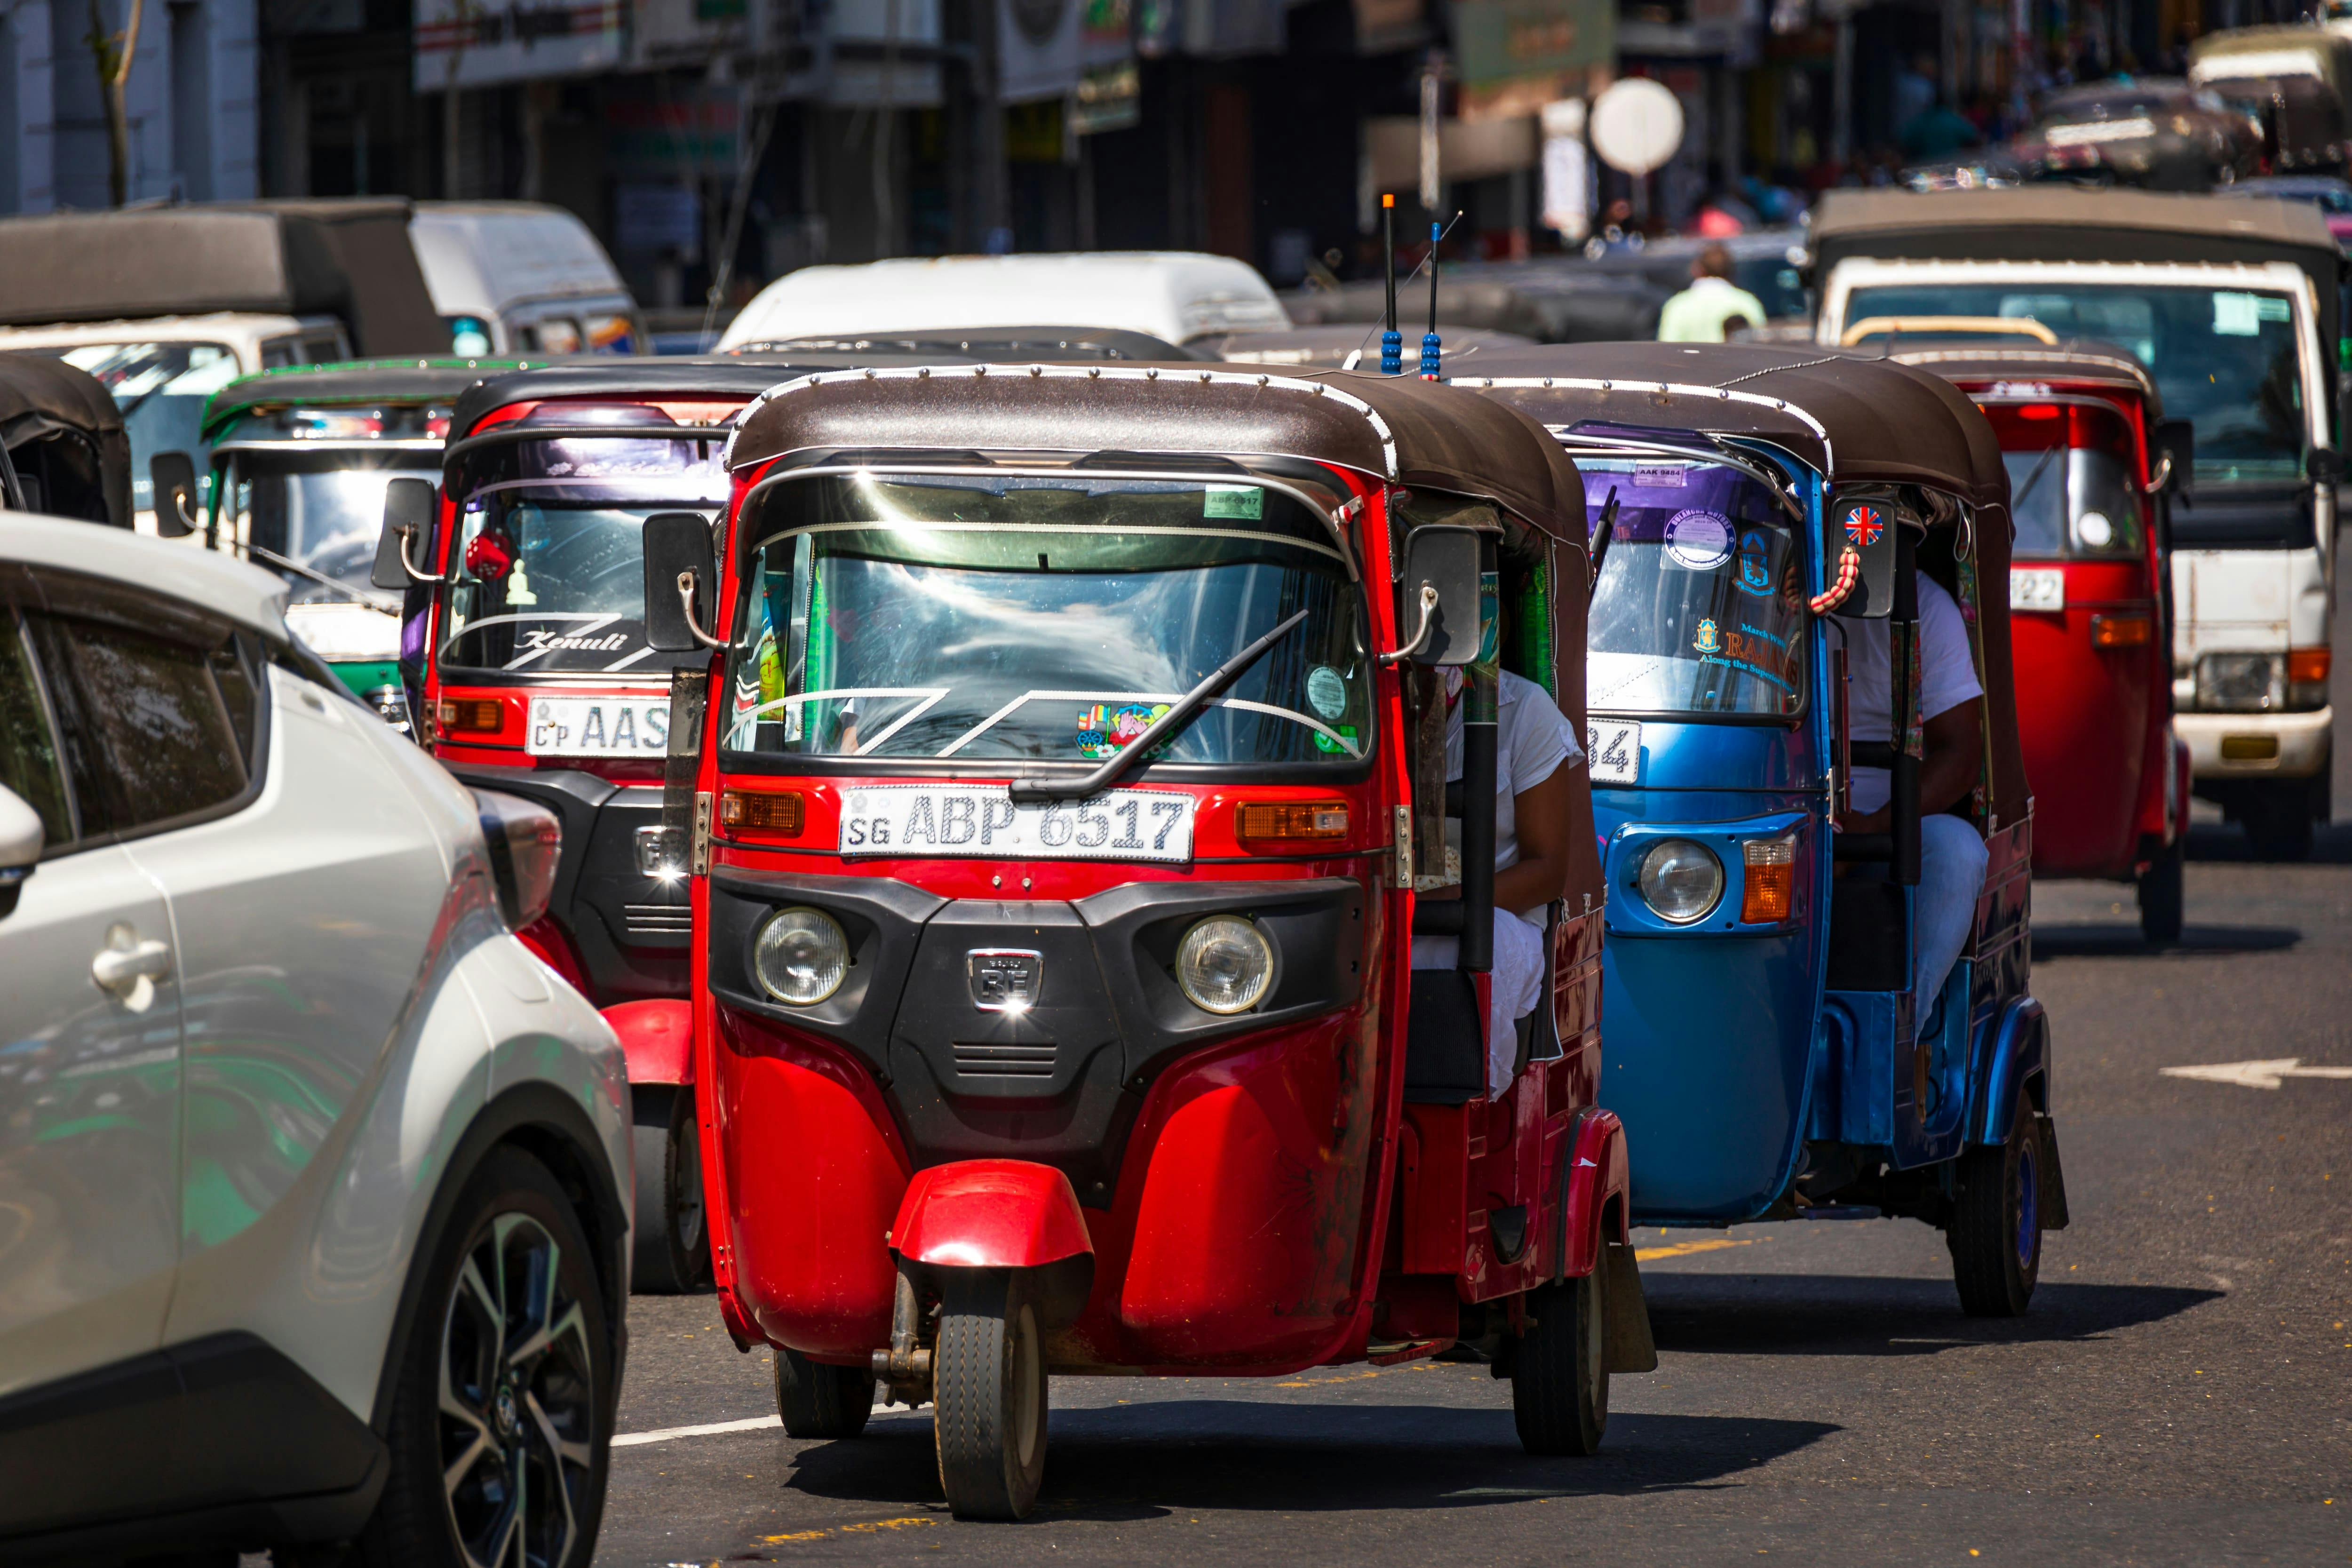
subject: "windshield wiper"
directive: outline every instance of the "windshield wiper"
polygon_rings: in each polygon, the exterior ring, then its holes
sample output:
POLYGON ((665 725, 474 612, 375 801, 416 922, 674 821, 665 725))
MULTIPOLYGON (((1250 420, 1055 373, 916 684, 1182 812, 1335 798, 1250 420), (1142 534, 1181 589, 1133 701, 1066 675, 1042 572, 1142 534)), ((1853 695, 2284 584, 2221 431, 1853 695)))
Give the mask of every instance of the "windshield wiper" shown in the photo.
POLYGON ((402 614, 398 608, 389 607, 373 596, 362 595, 340 582, 299 563, 263 547, 247 542, 235 545, 250 556, 257 556, 273 564, 299 574, 348 600, 380 614, 397 617, 402 614))
POLYGON ((2021 504, 2032 489, 2061 447, 2056 446, 2047 447, 2021 487, 2015 491, 2012 500, 2012 509, 2021 504))
POLYGON ((1010 799, 1016 805, 1086 799, 1113 784, 1138 765, 1148 753, 1191 720, 1204 706, 1225 690, 1285 637, 1307 618, 1309 611, 1301 609, 1234 656, 1184 695, 1125 747, 1089 773, 1074 780, 1031 777, 1016 778, 1010 785, 1010 799))

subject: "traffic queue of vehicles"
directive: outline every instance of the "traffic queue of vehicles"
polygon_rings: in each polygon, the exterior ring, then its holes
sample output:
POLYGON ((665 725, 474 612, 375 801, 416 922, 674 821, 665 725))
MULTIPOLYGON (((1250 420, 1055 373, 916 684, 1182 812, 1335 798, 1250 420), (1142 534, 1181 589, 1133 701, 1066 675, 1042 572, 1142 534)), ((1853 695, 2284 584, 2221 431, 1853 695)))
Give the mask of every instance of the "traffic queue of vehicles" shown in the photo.
POLYGON ((856 1437, 881 1390, 934 1409, 942 1490, 961 1516, 1019 1518, 1038 1495, 1054 1373, 1262 1375, 1475 1349, 1495 1366, 1531 1452, 1592 1453, 1614 1373, 1654 1365, 1631 1228, 1884 1215, 1937 1226, 1970 1313, 2025 1311, 2048 1231, 2067 1224, 2050 1022, 2030 987, 2029 874, 2135 879, 2150 937, 2176 937, 2190 789, 2291 853, 2325 807, 2335 461, 2333 249, 2317 213, 2255 201, 2021 192, 1831 202, 1817 223, 1819 346, 1476 342, 1440 384, 1367 375, 1211 258, 972 265, 971 321, 892 318, 857 276, 812 279, 805 321, 772 300, 727 356, 541 364, 423 358, 278 371, 215 387, 185 447, 151 447, 135 507, 124 405, 68 363, 0 355, 0 958, 47 998, 0 1036, 0 1188, 33 1227, 0 1291, 0 1468, 44 1480, 0 1500, 0 1548, 24 1554, 351 1541, 367 1562, 587 1561, 601 1506, 631 1288, 711 1288, 737 1343, 773 1345, 779 1416, 793 1436, 856 1437), (1516 793, 1504 701, 1545 703, 1587 753, 1551 797, 1558 876, 1526 910, 1496 896, 1516 793), (1935 598, 1975 690, 1964 779, 1915 678, 1935 598), (1502 921, 1533 929, 1532 1006, 1497 1014, 1502 921), (1134 300, 1116 321, 1033 325, 1073 279, 1134 300), (1875 656, 1882 689, 1865 719, 1853 673, 1875 656))

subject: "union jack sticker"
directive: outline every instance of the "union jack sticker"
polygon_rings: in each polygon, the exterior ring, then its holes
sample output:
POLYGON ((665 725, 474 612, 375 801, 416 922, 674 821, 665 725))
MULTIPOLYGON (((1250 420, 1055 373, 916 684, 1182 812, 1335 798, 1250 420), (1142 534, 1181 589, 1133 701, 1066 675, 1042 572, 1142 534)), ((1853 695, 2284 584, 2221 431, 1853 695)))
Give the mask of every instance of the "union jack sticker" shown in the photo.
POLYGON ((1844 527, 1850 542, 1862 548, 1868 548, 1875 544, 1884 531, 1884 522, 1881 515, 1874 507, 1864 505, 1855 508, 1846 518, 1844 527))

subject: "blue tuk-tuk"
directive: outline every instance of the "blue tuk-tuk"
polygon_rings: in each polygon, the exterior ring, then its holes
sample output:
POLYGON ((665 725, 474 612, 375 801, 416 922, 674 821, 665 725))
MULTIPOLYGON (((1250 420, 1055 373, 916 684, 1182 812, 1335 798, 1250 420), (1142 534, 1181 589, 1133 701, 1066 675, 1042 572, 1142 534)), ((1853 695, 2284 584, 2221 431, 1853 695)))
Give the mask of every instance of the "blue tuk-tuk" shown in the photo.
POLYGON ((2068 1221, 2053 1121, 2048 1020, 2029 989, 2032 806, 2018 745, 2009 641, 2009 494, 2000 445, 1981 416, 1948 382, 1901 365, 1777 346, 1612 343, 1489 354, 1455 384, 1511 403, 1549 427, 1585 473, 1597 571, 1588 632, 1589 763, 1608 882, 1602 1102, 1628 1127, 1636 1223, 1709 1226, 1795 1217, 1915 1216, 1945 1231, 1964 1309, 1977 1316, 2021 1314, 2038 1275, 2042 1234, 2068 1221), (1916 671, 1923 579, 1956 601, 1982 692, 1982 763, 1947 811, 1981 836, 1988 864, 1967 943, 1937 995, 1914 998, 1915 902, 1921 865, 1921 705, 1916 671), (1871 635, 1883 637, 1885 738, 1855 738, 1847 671, 1871 635), (1888 790, 1883 831, 1840 831, 1857 769, 1888 790))

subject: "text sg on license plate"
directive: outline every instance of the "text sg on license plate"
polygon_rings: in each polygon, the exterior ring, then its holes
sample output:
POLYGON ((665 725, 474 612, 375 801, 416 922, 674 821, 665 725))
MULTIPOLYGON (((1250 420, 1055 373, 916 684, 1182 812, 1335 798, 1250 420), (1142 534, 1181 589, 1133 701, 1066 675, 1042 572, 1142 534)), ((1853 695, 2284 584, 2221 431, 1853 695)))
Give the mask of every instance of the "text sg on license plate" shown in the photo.
POLYGON ((1154 790, 1116 790, 1082 801, 1015 805, 1004 785, 854 785, 844 793, 838 852, 845 858, 877 856, 1128 860, 1183 863, 1192 860, 1196 798, 1187 793, 1154 790))
POLYGON ((1587 742, 1590 780, 1596 784, 1639 784, 1640 779, 1642 725, 1637 721, 1595 719, 1588 721, 1587 742))
POLYGON ((2062 568, 2030 568, 2011 567, 2010 576, 2010 603, 2011 610, 2054 611, 2064 608, 2064 574, 2062 568))
POLYGON ((534 697, 530 701, 526 750, 530 753, 575 756, 660 756, 667 752, 668 705, 667 697, 655 699, 534 697))

